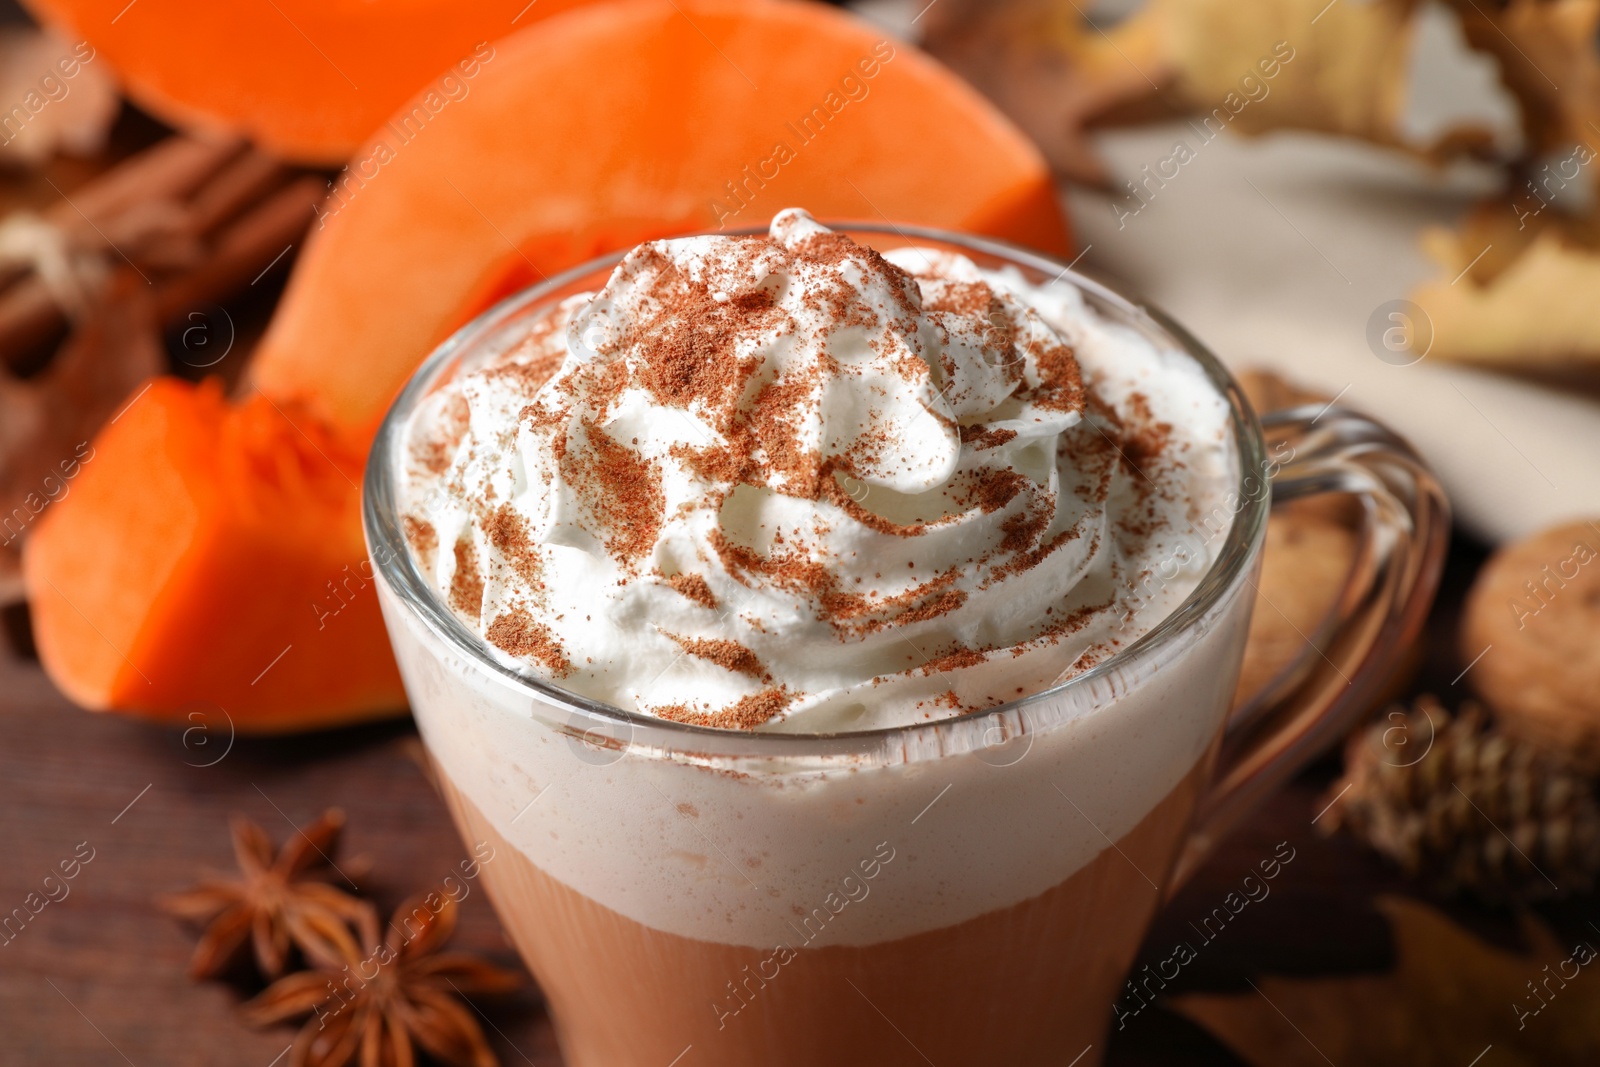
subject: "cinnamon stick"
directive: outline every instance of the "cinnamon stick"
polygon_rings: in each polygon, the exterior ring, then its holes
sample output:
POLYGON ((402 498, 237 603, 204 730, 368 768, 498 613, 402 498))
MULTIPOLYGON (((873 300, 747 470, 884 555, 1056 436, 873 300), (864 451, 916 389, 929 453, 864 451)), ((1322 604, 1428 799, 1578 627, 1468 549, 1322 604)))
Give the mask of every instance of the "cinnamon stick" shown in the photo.
POLYGON ((201 234, 209 234, 217 227, 280 186, 290 175, 290 169, 276 160, 257 151, 249 151, 232 160, 195 191, 188 205, 195 231, 201 234))
MULTIPOLYGON (((46 221, 63 228, 79 245, 98 244, 100 231, 114 216, 136 205, 158 199, 185 199, 219 168, 245 150, 244 142, 204 139, 182 134, 170 137, 120 163, 68 193, 63 193, 63 199, 41 213, 46 221)), ((20 278, 28 269, 22 265, 0 265, 0 285, 20 278)))
POLYGON ((0 363, 12 370, 20 369, 21 361, 45 343, 59 336, 65 324, 65 319, 59 306, 43 284, 31 276, 0 291, 0 363))
MULTIPOLYGON (((176 135, 75 191, 71 205, 62 203, 46 213, 49 218, 70 210, 79 230, 92 229, 85 242, 97 245, 134 214, 154 211, 159 204, 171 204, 197 245, 192 261, 165 272, 151 271, 158 311, 165 322, 200 304, 221 301, 250 282, 308 227, 325 183, 311 175, 285 185, 293 171, 269 157, 235 143, 204 141, 176 135)), ((39 277, 30 274, 0 289, 0 362, 15 369, 21 359, 59 337, 66 324, 65 315, 39 277)))
POLYGON ((46 219, 71 231, 89 228, 89 224, 103 225, 107 219, 141 202, 164 198, 180 200, 188 198, 223 165, 248 149, 242 141, 206 139, 180 133, 126 159, 80 187, 43 213, 46 219))
POLYGON ((313 208, 325 193, 325 182, 316 176, 306 176, 283 188, 224 228, 212 242, 206 260, 192 271, 187 271, 157 285, 156 301, 157 313, 166 323, 201 304, 218 303, 255 281, 259 274, 304 235, 314 217, 313 208))

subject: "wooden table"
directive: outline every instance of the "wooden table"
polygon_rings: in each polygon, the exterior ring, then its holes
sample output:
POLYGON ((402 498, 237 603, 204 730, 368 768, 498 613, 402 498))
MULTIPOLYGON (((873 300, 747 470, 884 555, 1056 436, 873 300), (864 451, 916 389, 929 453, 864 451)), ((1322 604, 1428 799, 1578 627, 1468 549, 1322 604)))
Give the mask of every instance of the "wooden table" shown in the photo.
MULTIPOLYGON (((199 735, 81 712, 57 693, 30 658, 11 652, 0 663, 0 898, 0 915, 22 904, 53 866, 85 841, 95 852, 62 901, 50 904, 0 949, 0 1064, 269 1066, 285 1051, 294 1030, 248 1031, 235 1009, 250 987, 189 981, 184 972, 194 936, 151 906, 154 895, 186 885, 204 867, 231 869, 227 816, 243 811, 279 839, 332 804, 350 814, 344 855, 369 854, 374 862, 367 883, 383 907, 448 872, 465 853, 420 766, 420 746, 408 721, 280 740, 238 740, 224 756, 220 738, 202 746, 199 735)), ((1322 839, 1310 823, 1338 766, 1332 758, 1308 772, 1229 840, 1159 918, 1144 948, 1145 962, 1156 962, 1282 841, 1297 850, 1267 898, 1239 915, 1184 970, 1171 991, 1248 989, 1244 979, 1264 973, 1319 974, 1385 969, 1391 959, 1386 927, 1371 905, 1373 894, 1403 889, 1385 865, 1344 838, 1322 839)), ((1201 1030, 1160 1008, 1143 1012, 1112 1037, 1108 1062, 1117 1066, 1238 1063, 1201 1030)), ((561 1063, 537 994, 532 990, 480 1008, 503 1065, 561 1063)), ((1461 540, 1429 635, 1419 686, 1450 696, 1459 665, 1450 648, 1456 606, 1482 550, 1461 540)), ((456 945, 516 965, 484 896, 476 891, 465 902, 456 945)), ((1457 907, 1451 913, 1492 936, 1513 940, 1509 917, 1457 907)), ((1558 928, 1580 927, 1583 901, 1548 912, 1558 928)))

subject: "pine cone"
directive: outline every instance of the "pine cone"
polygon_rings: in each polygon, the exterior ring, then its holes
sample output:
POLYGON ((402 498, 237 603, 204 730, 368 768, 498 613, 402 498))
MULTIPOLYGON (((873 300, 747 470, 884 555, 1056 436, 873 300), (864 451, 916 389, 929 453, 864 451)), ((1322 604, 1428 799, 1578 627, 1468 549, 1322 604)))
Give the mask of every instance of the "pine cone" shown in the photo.
POLYGON ((1410 713, 1397 708, 1351 741, 1345 751, 1345 776, 1332 787, 1330 806, 1320 821, 1327 833, 1342 827, 1399 865, 1409 876, 1427 881, 1447 892, 1469 891, 1489 902, 1538 900, 1590 890, 1600 869, 1600 812, 1592 780, 1533 745, 1500 732, 1477 704, 1467 703, 1454 717, 1433 697, 1421 697, 1410 713))

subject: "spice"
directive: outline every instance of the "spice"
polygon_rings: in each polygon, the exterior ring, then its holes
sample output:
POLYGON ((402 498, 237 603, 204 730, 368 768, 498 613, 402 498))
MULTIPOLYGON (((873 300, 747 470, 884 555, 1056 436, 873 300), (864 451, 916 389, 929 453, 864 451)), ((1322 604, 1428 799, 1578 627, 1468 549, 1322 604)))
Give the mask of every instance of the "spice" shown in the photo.
POLYGON ((434 892, 413 897, 400 905, 387 926, 387 935, 380 939, 376 910, 366 904, 357 925, 364 950, 356 950, 354 942, 315 956, 316 968, 280 979, 243 1007, 246 1020, 253 1026, 264 1027, 312 1014, 292 1044, 289 1067, 338 1067, 359 1061, 363 1065, 414 1063, 417 1047, 443 1062, 464 1067, 491 1067, 498 1062, 474 1016, 456 997, 510 992, 522 985, 520 976, 465 953, 439 952, 455 927, 457 903, 448 893, 434 892))
POLYGON ((359 915, 362 903, 325 880, 335 872, 331 859, 346 819, 339 809, 329 809, 310 825, 300 829, 275 855, 270 839, 256 823, 237 815, 230 821, 233 846, 242 878, 204 882, 194 889, 161 897, 159 905, 170 914, 207 925, 191 959, 190 975, 198 980, 223 973, 243 952, 248 942, 260 973, 269 978, 283 973, 293 944, 308 956, 355 947, 346 925, 359 915))

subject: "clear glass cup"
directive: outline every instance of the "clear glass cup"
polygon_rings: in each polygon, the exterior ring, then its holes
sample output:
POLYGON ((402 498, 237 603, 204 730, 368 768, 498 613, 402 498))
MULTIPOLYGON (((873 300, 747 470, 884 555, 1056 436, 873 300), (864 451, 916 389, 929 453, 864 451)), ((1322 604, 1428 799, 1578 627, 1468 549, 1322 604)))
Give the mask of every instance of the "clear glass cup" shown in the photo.
POLYGON ((1405 443, 1372 421, 1339 409, 1298 409, 1258 421, 1223 366, 1176 323, 1049 259, 996 241, 908 227, 842 224, 835 227, 881 249, 910 244, 956 250, 986 267, 1014 267, 1032 282, 1076 286, 1102 316, 1192 357, 1230 406, 1238 488, 1195 529, 1222 541, 1214 565, 1181 607, 1136 643, 1065 683, 984 712, 910 726, 821 736, 727 732, 654 719, 598 703, 501 664, 430 588, 406 547, 397 502, 405 428, 418 400, 459 370, 512 346, 530 321, 565 296, 599 288, 621 255, 606 256, 510 298, 455 334, 423 364, 384 420, 367 469, 363 519, 384 613, 415 715, 461 833, 481 857, 484 881, 507 931, 544 990, 567 1062, 575 1067, 683 1067, 958 1063, 1097 1064, 1128 966, 1157 907, 1244 811, 1352 727, 1421 623, 1436 588, 1449 522, 1440 488, 1405 443), (1297 661, 1245 707, 1232 708, 1270 503, 1325 492, 1355 493, 1365 505, 1361 549, 1336 609, 1297 661))

